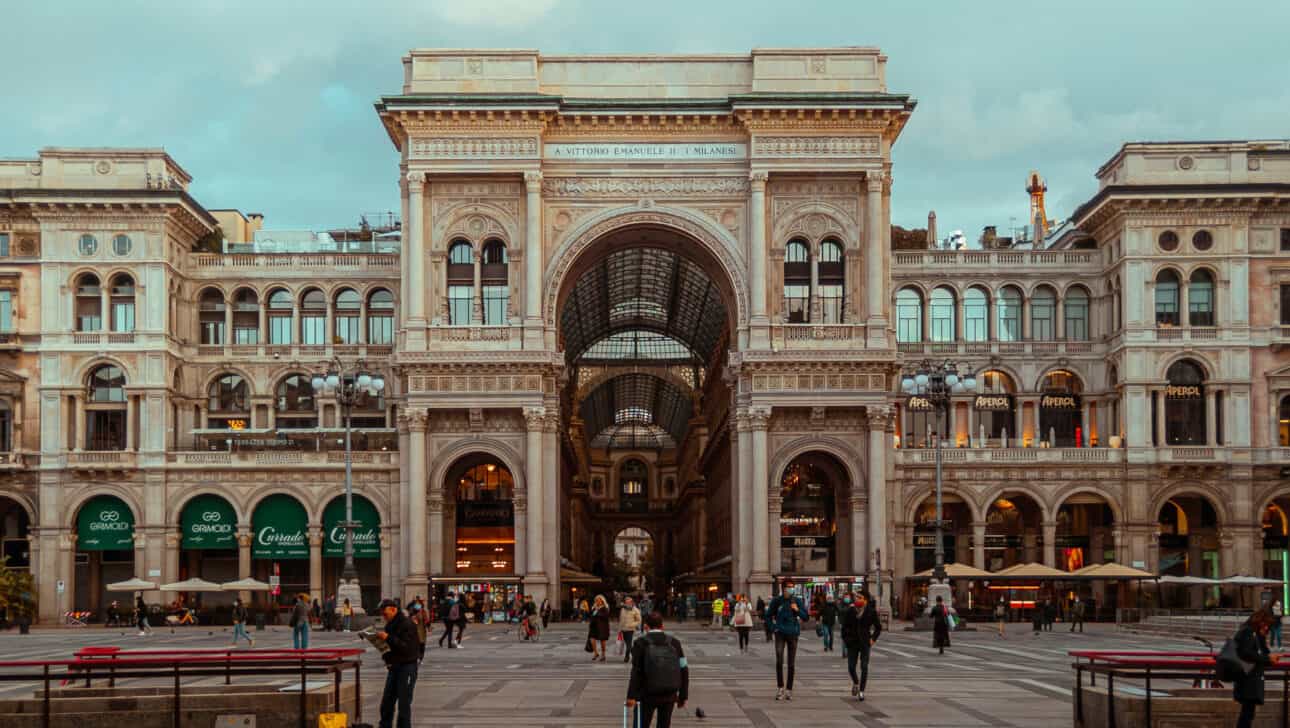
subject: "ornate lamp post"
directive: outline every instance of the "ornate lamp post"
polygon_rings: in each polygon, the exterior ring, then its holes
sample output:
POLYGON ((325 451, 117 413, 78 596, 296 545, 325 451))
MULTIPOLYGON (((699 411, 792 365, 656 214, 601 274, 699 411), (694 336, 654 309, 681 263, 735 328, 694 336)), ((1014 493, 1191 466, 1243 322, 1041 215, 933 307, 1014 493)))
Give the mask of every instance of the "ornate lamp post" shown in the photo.
POLYGON ((362 361, 355 362, 352 369, 347 370, 338 357, 328 364, 327 372, 314 373, 311 383, 315 393, 334 397, 341 408, 344 421, 345 435, 344 443, 345 447, 345 519, 342 525, 345 531, 344 563, 340 580, 336 593, 338 602, 348 597, 353 605, 361 604, 361 592, 354 560, 354 530, 357 526, 353 518, 351 438, 351 415, 353 407, 369 398, 379 396, 386 386, 382 374, 367 371, 362 361))
MULTIPOLYGON (((941 442, 947 430, 953 395, 974 393, 978 387, 975 377, 969 373, 960 376, 958 364, 948 361, 938 364, 928 360, 924 360, 903 372, 901 386, 903 391, 912 397, 922 397, 940 416, 935 441, 935 462, 936 536, 933 581, 943 587, 940 591, 948 592, 945 582, 943 531, 944 527, 942 499, 942 463, 941 442)), ((929 592, 929 604, 933 601, 929 592)))

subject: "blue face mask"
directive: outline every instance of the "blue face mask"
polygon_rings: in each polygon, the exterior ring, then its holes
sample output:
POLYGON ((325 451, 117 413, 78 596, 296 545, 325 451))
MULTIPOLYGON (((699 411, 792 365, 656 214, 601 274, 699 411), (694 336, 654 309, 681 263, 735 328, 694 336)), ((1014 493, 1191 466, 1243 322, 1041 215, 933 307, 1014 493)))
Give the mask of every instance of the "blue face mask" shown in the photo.
POLYGON ((844 604, 849 605, 853 602, 852 601, 849 597, 843 599, 844 604))

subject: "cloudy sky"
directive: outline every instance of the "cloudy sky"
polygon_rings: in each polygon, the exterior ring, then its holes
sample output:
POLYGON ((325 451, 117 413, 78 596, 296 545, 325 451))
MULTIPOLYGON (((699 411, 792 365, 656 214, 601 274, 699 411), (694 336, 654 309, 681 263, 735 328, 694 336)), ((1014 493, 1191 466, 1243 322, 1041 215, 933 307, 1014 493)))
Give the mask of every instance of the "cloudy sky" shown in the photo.
POLYGON ((1049 216, 1063 218, 1096 189, 1092 173, 1126 140, 1290 138, 1290 58, 1285 53, 1290 4, 1282 0, 1203 2, 1188 0, 1060 3, 1012 2, 731 1, 498 0, 312 0, 308 2, 46 0, 10 4, 4 12, 0 157, 30 157, 43 146, 163 146, 195 177, 192 192, 207 207, 264 211, 268 228, 317 228, 354 223, 360 213, 397 209, 397 157, 372 108, 377 97, 400 90, 402 54, 411 47, 533 47, 549 53, 678 52, 743 52, 752 47, 878 45, 887 53, 889 90, 915 95, 919 105, 896 147, 893 223, 921 228, 929 209, 937 210, 941 232, 962 228, 974 240, 983 225, 997 224, 1001 232, 1026 218, 1025 174, 1035 167, 1049 180, 1049 216))

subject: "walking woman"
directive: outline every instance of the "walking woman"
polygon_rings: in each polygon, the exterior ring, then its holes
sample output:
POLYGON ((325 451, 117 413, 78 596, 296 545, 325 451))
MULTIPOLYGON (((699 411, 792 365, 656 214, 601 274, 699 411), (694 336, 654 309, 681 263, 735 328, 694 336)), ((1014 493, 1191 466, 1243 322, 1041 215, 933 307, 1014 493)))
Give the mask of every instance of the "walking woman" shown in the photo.
POLYGON ((937 596, 935 605, 930 612, 933 619, 934 637, 934 647, 938 649, 940 654, 944 654, 945 648, 950 646, 950 622, 951 616, 949 608, 944 604, 942 596, 937 596))
POLYGON ((589 623, 588 636, 593 648, 593 661, 606 662, 606 646, 609 636, 610 609, 607 601, 603 595, 596 595, 589 617, 589 623))
POLYGON ((149 624, 147 613, 147 607, 140 593, 136 595, 135 610, 135 618, 137 626, 139 630, 139 636, 152 635, 152 630, 149 624))
POLYGON ((1271 614, 1273 621, 1270 628, 1269 647, 1281 648, 1283 646, 1282 639, 1282 629, 1283 611, 1281 603, 1278 599, 1272 605, 1271 610, 1271 614))
POLYGON ((1237 657, 1253 667, 1236 678, 1233 687, 1233 698, 1242 706, 1236 728, 1251 728, 1257 706, 1264 704, 1264 667, 1277 663, 1277 658, 1270 655, 1266 638, 1275 621, 1275 616, 1268 611, 1262 609, 1255 612, 1238 631, 1234 638, 1237 657))
POLYGON ((994 609, 994 615, 998 628, 998 637, 1006 640, 1005 627, 1007 616, 1007 606, 1003 597, 1000 597, 994 609))
POLYGON ((740 652, 748 652, 749 636, 753 627, 753 610, 745 595, 739 594, 733 608, 733 614, 732 623, 738 635, 738 644, 740 652))
POLYGON ((548 626, 552 611, 551 604, 549 598, 544 598, 541 604, 540 611, 541 621, 543 630, 546 630, 548 626))
POLYGON ((767 609, 766 619, 773 622, 776 662, 777 693, 775 700, 791 701, 794 679, 796 650, 801 631, 801 622, 808 620, 809 616, 805 605, 801 598, 797 596, 795 588, 789 588, 787 593, 773 598, 767 609), (785 686, 784 674, 785 652, 787 652, 787 682, 785 686))
POLYGON ((882 633, 881 623, 876 609, 871 602, 867 593, 860 592, 842 614, 842 626, 841 635, 845 648, 848 670, 852 682, 851 693, 861 701, 865 700, 864 691, 867 683, 869 661, 872 647, 882 633), (857 677, 857 661, 861 668, 857 677))
POLYGON ((233 635, 232 646, 236 647, 240 638, 246 639, 251 647, 254 648, 254 639, 250 638, 245 628, 248 616, 248 612, 241 599, 236 597, 232 610, 233 635))

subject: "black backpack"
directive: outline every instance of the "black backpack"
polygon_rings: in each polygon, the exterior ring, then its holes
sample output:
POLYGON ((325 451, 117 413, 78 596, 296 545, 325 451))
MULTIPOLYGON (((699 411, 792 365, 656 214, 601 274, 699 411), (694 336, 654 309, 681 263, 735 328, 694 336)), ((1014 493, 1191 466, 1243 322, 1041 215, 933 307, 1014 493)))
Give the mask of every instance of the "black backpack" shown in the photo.
POLYGON ((670 638, 660 642, 646 638, 646 645, 644 671, 646 692, 654 697, 678 693, 682 686, 680 656, 672 646, 670 638))

